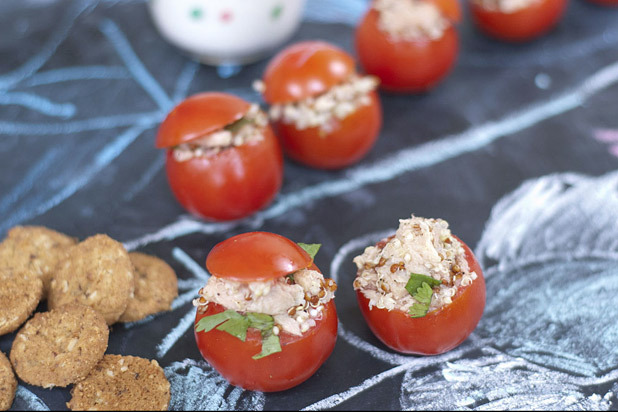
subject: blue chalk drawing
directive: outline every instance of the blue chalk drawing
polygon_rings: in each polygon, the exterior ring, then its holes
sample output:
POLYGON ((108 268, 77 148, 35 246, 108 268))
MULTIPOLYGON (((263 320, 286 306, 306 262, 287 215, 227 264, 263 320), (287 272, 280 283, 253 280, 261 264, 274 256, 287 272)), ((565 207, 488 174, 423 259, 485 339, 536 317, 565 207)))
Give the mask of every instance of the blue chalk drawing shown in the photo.
POLYGON ((40 398, 30 391, 23 386, 19 385, 16 391, 15 398, 13 406, 16 410, 20 409, 24 410, 45 411, 49 411, 50 409, 40 398))
POLYGON ((92 80, 111 79, 122 80, 130 78, 129 72, 124 67, 118 66, 79 66, 77 67, 65 67, 61 69, 49 70, 50 71, 39 72, 20 82, 20 86, 25 86, 29 87, 46 85, 79 80, 92 80))
POLYGON ((67 118, 73 117, 76 112, 76 107, 70 103, 56 103, 42 97, 29 93, 15 92, 13 93, 6 93, 0 94, 0 106, 5 105, 19 105, 49 116, 67 118))
POLYGON ((354 27, 368 8, 370 3, 366 0, 340 0, 336 1, 322 0, 308 0, 306 6, 304 20, 309 22, 326 23, 340 23, 347 24, 354 27))
POLYGON ((189 87, 191 83, 195 77, 200 67, 199 63, 192 61, 188 61, 185 65, 176 82, 176 83, 173 95, 173 102, 176 104, 183 100, 187 96, 189 87))

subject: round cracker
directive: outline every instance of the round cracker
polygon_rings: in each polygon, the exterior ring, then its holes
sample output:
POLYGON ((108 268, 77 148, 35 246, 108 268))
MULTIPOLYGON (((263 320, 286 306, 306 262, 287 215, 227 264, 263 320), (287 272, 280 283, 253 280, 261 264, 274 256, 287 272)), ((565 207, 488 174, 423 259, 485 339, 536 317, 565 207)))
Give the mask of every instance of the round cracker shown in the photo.
POLYGON ((127 252, 122 244, 112 239, 108 236, 99 234, 88 238, 82 242, 68 249, 67 254, 67 259, 59 265, 52 281, 48 299, 49 307, 53 309, 69 303, 78 303, 90 306, 103 315, 108 325, 115 323, 125 311, 134 291, 134 282, 133 267, 127 252))
POLYGON ((66 405, 72 410, 168 410, 171 395, 169 382, 156 360, 150 360, 132 356, 106 355, 103 359, 84 380, 75 385, 71 391, 72 399, 66 405))
POLYGON ((131 252, 129 256, 134 267, 135 285, 134 297, 130 300, 127 308, 125 312, 120 318, 120 322, 131 322, 140 320, 149 315, 164 311, 171 310, 171 305, 174 299, 178 296, 177 279, 175 272, 166 262, 156 257, 137 252, 131 252))
POLYGON ((17 386, 17 381, 13 372, 10 362, 2 352, 0 352, 0 411, 4 411, 9 409, 13 402, 17 386))
POLYGON ((77 243, 76 239, 50 229, 39 226, 16 226, 9 230, 7 238, 0 245, 0 261, 8 261, 10 264, 21 267, 26 267, 39 276, 43 282, 44 292, 45 297, 53 274, 59 262, 65 258, 66 250, 77 243))
POLYGON ((36 308, 43 295, 43 284, 40 277, 27 268, 11 266, 5 261, 0 262, 0 336, 14 331, 27 320, 36 308))
POLYGON ((108 344, 109 330, 104 318, 97 312, 88 306, 72 304, 48 312, 38 313, 19 331, 13 342, 10 354, 10 359, 17 375, 27 383, 47 388, 58 386, 63 387, 76 382, 86 376, 97 364, 103 357, 108 344))

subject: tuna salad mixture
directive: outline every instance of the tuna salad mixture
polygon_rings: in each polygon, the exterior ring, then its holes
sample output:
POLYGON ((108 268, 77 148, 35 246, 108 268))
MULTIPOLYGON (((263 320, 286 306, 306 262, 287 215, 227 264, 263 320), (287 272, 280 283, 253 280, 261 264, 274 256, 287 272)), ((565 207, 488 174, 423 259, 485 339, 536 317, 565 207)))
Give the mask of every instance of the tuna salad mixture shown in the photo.
POLYGON ((258 105, 254 104, 250 108, 244 117, 220 130, 211 133, 205 136, 187 143, 180 144, 173 149, 173 154, 176 161, 181 162, 187 161, 197 157, 205 157, 214 155, 225 149, 230 147, 239 146, 252 142, 263 140, 263 128, 269 123, 266 114, 260 110, 258 105))
POLYGON ((301 335, 316 325, 316 320, 320 319, 325 304, 334 298, 334 293, 337 287, 334 281, 330 279, 325 280, 322 274, 317 271, 306 269, 302 269, 291 275, 267 281, 246 282, 239 282, 219 278, 214 276, 210 277, 205 287, 199 290, 199 298, 195 299, 193 303, 203 313, 211 302, 221 305, 227 309, 242 313, 253 312, 270 315, 274 318, 273 334, 277 335, 282 331, 295 335, 301 335))
POLYGON ((413 305, 421 304, 418 297, 413 296, 406 287, 412 277, 430 277, 431 293, 428 311, 439 309, 452 302, 452 298, 460 287, 468 286, 477 278, 477 274, 470 271, 461 242, 452 236, 447 222, 441 219, 428 219, 413 216, 409 219, 401 219, 399 228, 393 236, 365 249, 363 254, 353 259, 358 269, 356 278, 353 285, 355 290, 360 290, 369 301, 369 307, 391 310, 395 309, 408 312, 413 305))
POLYGON ((513 13, 526 8, 532 4, 539 2, 541 0, 474 0, 474 2, 486 10, 502 12, 503 13, 513 13))
POLYGON ((380 30, 387 33, 395 40, 411 41, 428 39, 433 40, 439 39, 450 24, 436 5, 430 2, 421 0, 375 0, 372 7, 379 12, 378 26, 380 30))
MULTIPOLYGON (((299 130, 315 127, 319 127, 326 133, 332 130, 332 123, 334 119, 342 119, 353 113, 360 107, 371 104, 369 93, 376 89, 378 85, 378 79, 372 76, 363 76, 353 75, 349 80, 332 88, 328 91, 320 95, 304 99, 296 102, 284 104, 275 104, 271 106, 269 113, 270 118, 275 121, 281 121, 287 124, 292 124, 299 130)), ((264 82, 256 81, 253 86, 257 91, 264 92, 264 82)))

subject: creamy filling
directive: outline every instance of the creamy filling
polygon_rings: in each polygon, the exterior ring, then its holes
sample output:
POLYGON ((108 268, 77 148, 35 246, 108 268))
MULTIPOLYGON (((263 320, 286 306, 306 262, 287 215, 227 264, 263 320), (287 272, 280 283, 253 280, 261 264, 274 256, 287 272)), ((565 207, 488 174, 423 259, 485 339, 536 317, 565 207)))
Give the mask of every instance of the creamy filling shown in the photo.
POLYGON ((429 311, 439 309, 451 303, 459 288, 470 285, 477 277, 476 272, 471 272, 465 257, 465 252, 460 242, 451 235, 447 222, 441 219, 428 219, 413 216, 409 219, 402 219, 395 235, 373 246, 366 247, 363 254, 353 258, 357 268, 357 276, 353 284, 355 290, 360 290, 369 301, 369 307, 391 310, 396 309, 407 313, 411 306, 418 302, 405 288, 411 273, 429 276, 442 283, 434 288, 429 311))
POLYGON ((387 34, 395 40, 413 41, 420 40, 435 40, 441 38, 444 32, 451 25, 436 5, 430 2, 421 0, 375 0, 372 7, 379 12, 378 25, 379 29, 387 34))
POLYGON ((505 13, 513 13, 521 10, 526 8, 535 3, 539 2, 541 0, 473 0, 476 4, 487 10, 491 11, 495 11, 505 13))
MULTIPOLYGON (((287 124, 293 124, 298 130, 302 130, 315 127, 320 127, 322 131, 327 133, 332 130, 334 121, 338 119, 343 119, 356 111, 359 107, 371 104, 370 93, 378 87, 378 79, 372 76, 362 76, 354 75, 347 81, 333 87, 326 92, 317 96, 308 98, 292 103, 271 105, 269 116, 273 121, 281 121, 287 124)), ((264 92, 264 82, 258 81, 254 83, 254 89, 264 92)))
POLYGON ((277 335, 282 331, 295 335, 301 335, 316 325, 316 321, 320 319, 325 305, 334 298, 336 283, 330 279, 325 280, 322 274, 314 270, 302 269, 292 275, 263 282, 240 282, 219 278, 214 276, 210 277, 205 287, 199 290, 199 298, 194 300, 194 304, 203 313, 207 308, 209 303, 215 303, 227 309, 242 313, 253 312, 271 315, 276 323, 272 331, 277 335))
POLYGON ((260 110, 258 105, 255 104, 250 106, 249 110, 243 118, 222 129, 215 131, 200 138, 174 147, 173 152, 174 159, 179 162, 187 161, 197 157, 206 157, 214 155, 225 149, 263 140, 263 129, 269 123, 266 114, 260 110))

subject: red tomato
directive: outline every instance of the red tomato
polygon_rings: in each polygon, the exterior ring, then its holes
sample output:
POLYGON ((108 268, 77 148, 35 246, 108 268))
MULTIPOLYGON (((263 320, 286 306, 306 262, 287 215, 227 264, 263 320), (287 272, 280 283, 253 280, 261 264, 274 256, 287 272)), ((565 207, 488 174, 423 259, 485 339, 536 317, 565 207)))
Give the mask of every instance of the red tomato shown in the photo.
POLYGON ((403 353, 429 355, 441 354, 454 348, 463 342, 474 330, 482 315, 485 305, 485 283, 480 266, 470 249, 462 242, 466 255, 466 259, 470 267, 479 276, 469 286, 460 288, 457 293, 452 299, 452 303, 438 310, 430 312, 424 317, 412 318, 405 312, 395 309, 391 311, 368 306, 369 300, 358 290, 357 297, 361 311, 371 330, 384 344, 392 349, 403 353))
POLYGON ((543 0, 535 1, 525 8, 511 13, 504 13, 499 11, 487 10, 473 0, 470 1, 471 13, 474 21, 479 28, 486 33, 496 38, 507 41, 516 42, 523 42, 536 38, 552 29, 560 20, 563 15, 567 5, 567 0, 543 0))
POLYGON ((434 3, 448 19, 452 22, 456 23, 461 21, 462 15, 461 6, 460 8, 459 0, 426 0, 433 3, 434 3))
MULTIPOLYGON (((249 328, 245 342, 225 332, 214 329, 209 332, 195 332, 195 337, 202 356, 226 379, 233 385, 242 387, 246 389, 269 392, 285 390, 300 384, 313 375, 332 353, 336 341, 338 320, 334 303, 332 299, 324 308, 321 319, 316 320, 316 325, 301 336, 295 336, 282 331, 279 336, 282 351, 256 360, 251 357, 261 352, 261 336, 257 330, 249 328)), ((208 309, 204 314, 196 314, 196 324, 203 317, 224 311, 223 307, 210 303, 208 309)))
POLYGON ((459 44, 458 34, 453 26, 449 26, 440 38, 433 40, 419 40, 415 41, 395 40, 387 33, 381 30, 378 26, 379 12, 372 8, 366 14, 356 30, 356 49, 361 65, 367 73, 378 77, 384 89, 396 92, 424 92, 434 87, 449 73, 455 62, 458 54, 459 44))
POLYGON ((271 202, 281 187, 283 171, 283 160, 280 146, 269 125, 264 128, 262 140, 224 149, 216 155, 193 158, 187 161, 179 162, 173 157, 173 146, 193 141, 222 128, 242 118, 246 113, 250 104, 234 96, 220 93, 204 93, 193 96, 179 104, 167 117, 160 127, 156 141, 157 148, 168 148, 166 167, 169 182, 173 193, 182 206, 192 213, 213 220, 231 220, 246 217, 271 202))
POLYGON ((284 276, 301 269, 309 267, 312 263, 311 257, 296 243, 282 236, 267 232, 250 232, 234 236, 216 245, 210 252, 206 261, 206 266, 212 275, 222 278, 238 281, 250 282, 255 281, 263 281, 284 276))
MULTIPOLYGON (((280 139, 285 152, 293 159, 300 163, 313 167, 325 169, 336 169, 348 166, 360 160, 373 146, 377 138, 382 122, 381 107, 377 93, 370 93, 370 105, 360 106, 356 111, 342 119, 332 118, 327 133, 322 127, 313 127, 301 130, 292 124, 286 124, 281 121, 275 122, 276 132, 280 139)), ((335 86, 345 82, 355 73, 354 60, 350 55, 335 46, 323 42, 309 41, 293 45, 282 51, 268 64, 263 79, 265 87, 264 98, 269 104, 282 104, 291 103, 322 94, 335 86)))

